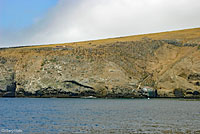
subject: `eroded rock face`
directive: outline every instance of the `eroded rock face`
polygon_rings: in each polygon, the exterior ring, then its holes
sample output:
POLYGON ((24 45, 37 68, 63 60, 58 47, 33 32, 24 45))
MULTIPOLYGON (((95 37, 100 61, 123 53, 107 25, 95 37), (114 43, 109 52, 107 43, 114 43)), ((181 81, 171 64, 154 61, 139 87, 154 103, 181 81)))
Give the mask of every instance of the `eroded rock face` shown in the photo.
POLYGON ((115 41, 107 43, 94 45, 90 42, 86 46, 68 45, 50 47, 24 48, 13 48, 0 50, 0 96, 11 97, 15 96, 18 97, 80 97, 85 96, 108 97, 127 97, 129 98, 136 97, 200 97, 200 52, 197 41, 194 46, 190 41, 190 45, 186 45, 179 40, 171 40, 144 38, 142 38, 136 41, 115 41), (150 87, 148 91, 143 91, 146 86, 150 87))
POLYGON ((14 62, 13 59, 9 59, 9 58, 7 59, 3 57, 0 57, 0 96, 7 97, 15 97, 16 84, 15 81, 14 64, 15 60, 14 62))

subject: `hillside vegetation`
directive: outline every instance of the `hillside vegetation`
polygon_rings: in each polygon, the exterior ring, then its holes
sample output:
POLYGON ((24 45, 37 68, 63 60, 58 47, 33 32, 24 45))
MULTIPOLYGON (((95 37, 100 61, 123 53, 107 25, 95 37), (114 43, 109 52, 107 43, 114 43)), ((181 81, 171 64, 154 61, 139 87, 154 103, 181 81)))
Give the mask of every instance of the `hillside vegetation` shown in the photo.
POLYGON ((108 97, 191 97, 196 98, 200 97, 200 28, 193 29, 190 29, 168 32, 123 37, 108 39, 80 42, 36 46, 1 49, 0 51, 0 96, 33 97, 80 97, 85 96, 108 97), (153 95, 148 94, 153 91, 153 95))

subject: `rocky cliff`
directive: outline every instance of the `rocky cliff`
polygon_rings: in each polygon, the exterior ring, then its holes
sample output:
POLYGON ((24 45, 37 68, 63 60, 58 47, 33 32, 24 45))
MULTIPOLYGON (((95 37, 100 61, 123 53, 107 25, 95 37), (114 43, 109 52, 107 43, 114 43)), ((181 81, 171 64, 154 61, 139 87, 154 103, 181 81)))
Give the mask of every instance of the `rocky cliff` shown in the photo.
POLYGON ((119 38, 91 41, 72 43, 37 46, 13 48, 5 48, 0 50, 0 96, 9 97, 80 97, 85 96, 108 97, 185 97, 200 98, 200 28, 192 29, 178 31, 132 36, 119 38))

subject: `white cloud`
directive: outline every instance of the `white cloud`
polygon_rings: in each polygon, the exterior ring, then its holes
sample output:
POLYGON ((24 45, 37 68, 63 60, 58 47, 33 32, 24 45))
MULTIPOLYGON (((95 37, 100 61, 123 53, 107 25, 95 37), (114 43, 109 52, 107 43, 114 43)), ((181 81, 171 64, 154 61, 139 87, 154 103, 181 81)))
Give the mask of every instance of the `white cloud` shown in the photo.
POLYGON ((39 20, 30 28, 25 30, 19 35, 14 37, 5 38, 4 45, 10 45, 7 40, 12 41, 11 45, 23 45, 40 44, 44 44, 64 42, 69 42, 85 40, 90 40, 103 38, 107 38, 119 36, 130 35, 163 31, 194 27, 198 27, 200 23, 200 7, 199 0, 178 0, 174 1, 164 0, 75 0, 77 1, 69 0, 60 0, 58 4, 52 9, 48 13, 45 17, 39 20))

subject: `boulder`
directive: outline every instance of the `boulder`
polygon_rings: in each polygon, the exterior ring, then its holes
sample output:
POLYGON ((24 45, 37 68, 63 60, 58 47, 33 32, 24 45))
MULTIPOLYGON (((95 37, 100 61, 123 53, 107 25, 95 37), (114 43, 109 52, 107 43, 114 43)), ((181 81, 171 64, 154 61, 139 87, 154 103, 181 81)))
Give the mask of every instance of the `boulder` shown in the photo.
POLYGON ((141 92, 143 96, 150 97, 155 98, 153 97, 157 97, 157 90, 151 87, 144 87, 140 90, 143 92, 141 92))

